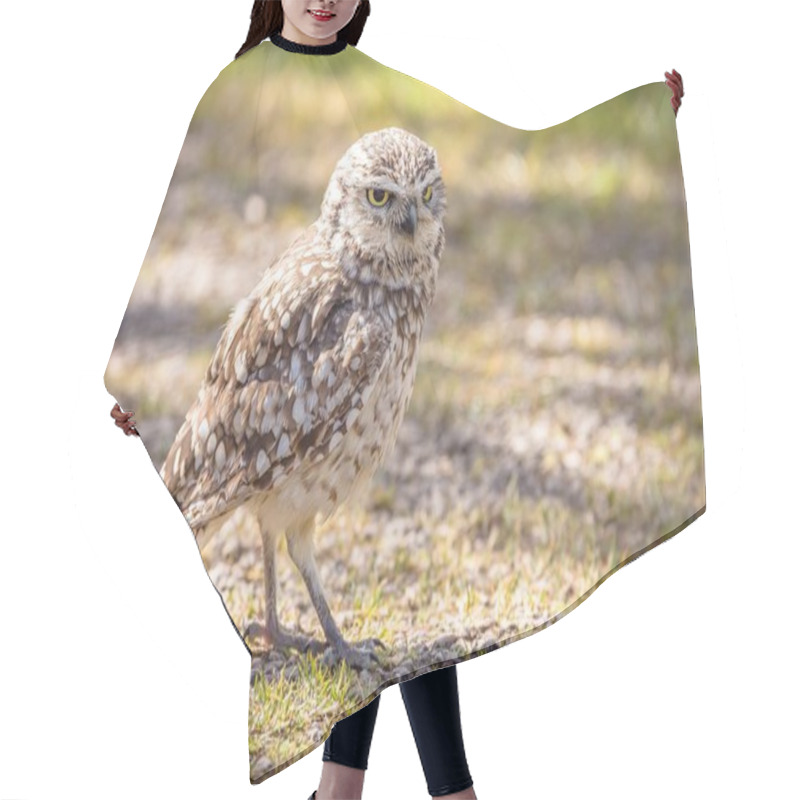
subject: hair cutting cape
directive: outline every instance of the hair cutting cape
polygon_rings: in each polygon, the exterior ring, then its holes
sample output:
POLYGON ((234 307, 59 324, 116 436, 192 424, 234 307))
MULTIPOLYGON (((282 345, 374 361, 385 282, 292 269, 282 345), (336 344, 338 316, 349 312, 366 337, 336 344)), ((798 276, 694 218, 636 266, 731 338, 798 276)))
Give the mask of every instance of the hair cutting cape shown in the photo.
MULTIPOLYGON (((705 511, 704 458, 700 387, 685 197, 670 89, 661 81, 638 87, 546 130, 526 131, 494 120, 415 78, 392 70, 352 47, 327 55, 290 52, 266 40, 223 69, 197 105, 105 375, 106 387, 125 409, 135 410, 138 430, 157 471, 170 468, 164 462, 199 392, 232 311, 315 220, 335 166, 350 146, 366 133, 396 126, 434 148, 448 197, 438 281, 420 341, 415 385, 394 446, 360 497, 317 521, 314 540, 319 576, 334 621, 347 643, 379 638, 372 664, 353 667, 328 646, 314 602, 282 535, 277 539, 275 590, 279 623, 289 634, 304 634, 321 644, 318 648, 275 647, 247 630, 263 621, 268 603, 261 526, 243 504, 211 538, 198 544, 203 563, 252 659, 249 724, 250 780, 259 783, 324 743, 334 723, 363 707, 387 686, 497 649, 543 629, 574 609, 616 570, 683 529, 705 511)), ((299 422, 278 414, 266 435, 260 400, 250 405, 212 409, 221 431, 251 427, 249 446, 236 451, 235 484, 259 496, 276 488, 248 483, 289 439, 281 433, 299 422)), ((181 447, 195 474, 214 472, 231 454, 195 422, 181 447)), ((226 487, 210 481, 203 502, 218 503, 226 487)), ((196 536, 198 531, 178 492, 171 491, 196 536)), ((269 352, 244 354, 259 366, 269 352)))

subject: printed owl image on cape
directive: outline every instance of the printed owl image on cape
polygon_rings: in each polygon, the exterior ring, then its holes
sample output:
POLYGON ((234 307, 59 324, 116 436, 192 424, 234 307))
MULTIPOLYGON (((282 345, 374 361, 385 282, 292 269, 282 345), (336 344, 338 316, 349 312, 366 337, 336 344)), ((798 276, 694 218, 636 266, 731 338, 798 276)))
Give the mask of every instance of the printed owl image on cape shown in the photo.
POLYGON ((685 195, 671 93, 662 80, 631 90, 550 129, 529 131, 503 124, 349 46, 327 56, 291 50, 267 38, 223 69, 197 105, 105 373, 105 386, 123 408, 136 410, 136 427, 158 473, 195 536, 204 566, 252 660, 249 715, 251 782, 263 781, 321 745, 336 722, 368 704, 382 689, 419 674, 488 653, 548 627, 577 606, 616 570, 682 530, 705 511, 703 426, 685 195))

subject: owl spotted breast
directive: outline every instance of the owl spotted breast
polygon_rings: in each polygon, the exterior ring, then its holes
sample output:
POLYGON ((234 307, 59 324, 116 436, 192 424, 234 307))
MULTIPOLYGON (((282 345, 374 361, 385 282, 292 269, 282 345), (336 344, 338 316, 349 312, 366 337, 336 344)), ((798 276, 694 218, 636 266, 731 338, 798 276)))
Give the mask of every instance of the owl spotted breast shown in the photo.
POLYGON ((349 147, 335 167, 323 198, 320 216, 266 272, 249 296, 238 304, 225 327, 198 394, 165 459, 161 475, 195 533, 201 548, 241 506, 257 518, 262 535, 266 596, 266 625, 250 625, 248 631, 261 633, 270 645, 311 648, 320 644, 286 631, 278 624, 275 600, 275 545, 279 534, 286 533, 288 550, 303 577, 329 643, 351 664, 364 666, 375 655, 345 643, 328 608, 314 558, 313 535, 317 515, 327 518, 340 505, 363 490, 393 447, 411 397, 425 316, 435 294, 439 263, 444 246, 445 187, 434 148, 406 130, 394 126, 365 134, 349 147))

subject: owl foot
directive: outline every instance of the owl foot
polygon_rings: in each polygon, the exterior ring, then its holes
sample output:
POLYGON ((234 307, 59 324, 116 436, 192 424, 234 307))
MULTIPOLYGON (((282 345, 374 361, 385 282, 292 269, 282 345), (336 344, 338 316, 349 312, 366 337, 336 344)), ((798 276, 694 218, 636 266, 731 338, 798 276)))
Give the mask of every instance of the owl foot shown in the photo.
POLYGON ((262 639, 273 649, 293 648, 302 652, 322 653, 326 647, 325 643, 304 635, 290 633, 279 625, 275 631, 260 623, 252 622, 245 628, 244 635, 246 639, 258 638, 262 639))
POLYGON ((387 648, 379 639, 371 638, 349 644, 343 641, 334 645, 331 654, 334 659, 346 662, 352 669, 369 669, 381 664, 381 658, 374 652, 377 647, 387 648))
POLYGON ((354 646, 359 647, 374 647, 380 648, 386 650, 388 649, 387 645, 382 642, 379 638, 374 637, 362 640, 353 643, 354 646))

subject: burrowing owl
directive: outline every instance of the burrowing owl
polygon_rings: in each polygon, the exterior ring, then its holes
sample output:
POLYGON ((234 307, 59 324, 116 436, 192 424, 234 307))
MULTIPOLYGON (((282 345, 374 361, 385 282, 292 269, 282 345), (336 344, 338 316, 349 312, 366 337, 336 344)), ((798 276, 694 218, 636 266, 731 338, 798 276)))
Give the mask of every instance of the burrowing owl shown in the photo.
POLYGON ((165 459, 161 475, 203 547, 241 505, 256 517, 262 534, 266 595, 266 625, 258 628, 272 646, 311 647, 313 641, 282 629, 276 614, 275 549, 278 536, 284 531, 290 556, 301 573, 329 643, 351 664, 365 665, 373 655, 345 642, 329 610, 315 561, 313 537, 317 515, 326 520, 338 506, 364 489, 392 448, 411 397, 424 321, 435 292, 440 258, 444 247, 445 188, 434 148, 404 129, 392 127, 365 134, 351 145, 336 165, 324 195, 320 216, 265 273, 250 295, 238 304, 225 327, 197 397, 165 459))

